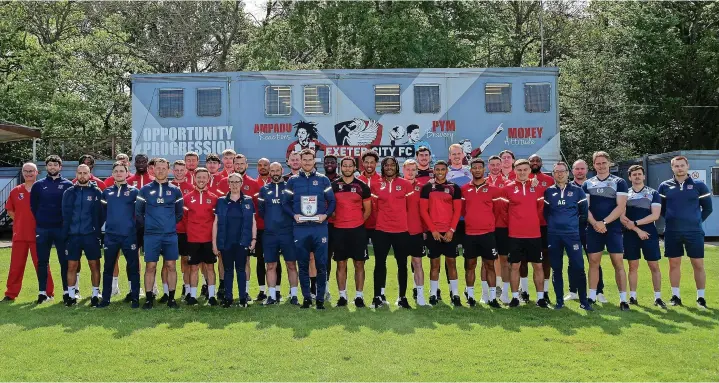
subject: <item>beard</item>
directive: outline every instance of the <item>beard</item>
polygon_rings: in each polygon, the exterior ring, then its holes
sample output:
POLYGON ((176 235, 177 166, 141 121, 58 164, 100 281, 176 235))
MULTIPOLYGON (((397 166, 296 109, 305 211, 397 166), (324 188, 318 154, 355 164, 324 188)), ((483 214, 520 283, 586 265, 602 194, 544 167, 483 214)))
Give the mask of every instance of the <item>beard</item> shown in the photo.
POLYGON ((61 172, 57 171, 52 171, 48 170, 47 173, 49 176, 54 177, 56 176, 61 172))
POLYGON ((272 181, 276 183, 279 183, 281 181, 282 177, 282 175, 275 175, 271 176, 272 181))
POLYGON ((532 167, 530 168, 532 173, 536 174, 540 172, 541 171, 541 167, 532 167))

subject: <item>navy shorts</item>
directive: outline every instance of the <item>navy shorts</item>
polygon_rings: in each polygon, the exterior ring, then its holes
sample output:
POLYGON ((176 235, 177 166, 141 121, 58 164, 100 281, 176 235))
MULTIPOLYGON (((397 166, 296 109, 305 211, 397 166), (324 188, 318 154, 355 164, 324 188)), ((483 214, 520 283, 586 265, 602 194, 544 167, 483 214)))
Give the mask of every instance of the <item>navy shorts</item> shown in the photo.
POLYGON ((630 261, 639 260, 643 254, 645 261, 659 261, 661 257, 658 235, 655 233, 650 233, 649 239, 645 240, 640 239, 637 233, 633 231, 626 231, 623 236, 624 252, 624 259, 630 261))
POLYGON ((423 232, 419 234, 411 235, 408 243, 407 244, 407 251, 409 256, 413 257, 420 258, 425 256, 424 236, 423 232))
POLYGON ((179 257, 178 240, 177 236, 174 232, 173 234, 145 234, 145 262, 149 263, 152 262, 157 263, 159 260, 161 254, 164 261, 176 261, 179 257))
POLYGON ((671 258, 684 256, 684 248, 689 258, 704 258, 704 232, 675 232, 665 231, 664 235, 665 257, 671 258))
POLYGON ((611 254, 620 254, 624 252, 622 231, 610 230, 604 233, 597 233, 591 225, 586 228, 586 250, 588 254, 596 253, 600 253, 606 249, 611 254))
POLYGON ((463 249, 464 257, 468 259, 474 259, 480 257, 486 260, 494 260, 498 258, 494 233, 490 232, 485 234, 477 235, 472 235, 466 234, 464 237, 463 249))
POLYGON ((280 258, 280 250, 285 261, 286 262, 295 262, 297 259, 295 250, 294 239, 292 232, 285 234, 275 234, 268 232, 265 230, 262 237, 263 243, 263 254, 265 263, 272 263, 279 262, 280 258))
POLYGON ((95 260, 99 260, 101 257, 101 240, 94 234, 87 235, 70 235, 67 242, 66 249, 67 260, 72 261, 79 261, 83 252, 85 253, 85 256, 88 261, 95 260))

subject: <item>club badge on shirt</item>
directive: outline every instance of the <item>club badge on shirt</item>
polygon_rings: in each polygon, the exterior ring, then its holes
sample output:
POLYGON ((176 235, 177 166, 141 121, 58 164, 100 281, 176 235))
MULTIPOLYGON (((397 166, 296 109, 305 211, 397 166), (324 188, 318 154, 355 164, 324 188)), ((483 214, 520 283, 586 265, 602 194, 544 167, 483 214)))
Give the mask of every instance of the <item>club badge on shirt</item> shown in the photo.
POLYGON ((568 197, 572 197, 573 196, 573 192, 571 191, 570 190, 567 194, 568 197))
POLYGON ((687 185, 687 189, 690 190, 694 189, 693 188, 693 185, 687 185))
POLYGON ((18 199, 21 200, 25 199, 24 198, 24 193, 19 193, 18 195, 18 199))

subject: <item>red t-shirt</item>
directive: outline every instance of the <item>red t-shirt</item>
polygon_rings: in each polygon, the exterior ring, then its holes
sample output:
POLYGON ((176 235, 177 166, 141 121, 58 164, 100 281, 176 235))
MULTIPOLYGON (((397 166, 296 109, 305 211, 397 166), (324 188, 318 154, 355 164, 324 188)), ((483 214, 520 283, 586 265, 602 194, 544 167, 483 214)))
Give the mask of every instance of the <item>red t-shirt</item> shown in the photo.
MULTIPOLYGON (((187 179, 182 182, 177 182, 176 180, 172 180, 171 183, 176 186, 181 190, 183 197, 194 189, 193 185, 189 183, 187 179)), ((176 225, 176 229, 178 233, 186 233, 187 221, 186 214, 183 214, 183 219, 176 225)))
MULTIPOLYGON (((375 229, 377 221, 376 199, 372 199, 372 209, 371 213, 369 217, 365 222, 365 227, 368 229, 375 229)), ((365 183, 371 190, 374 183, 380 183, 381 177, 376 171, 372 176, 368 178, 364 173, 357 177, 361 181, 365 183)))
MULTIPOLYGON (((541 190, 542 195, 544 195, 544 191, 555 183, 554 178, 546 174, 540 172, 537 176, 533 173, 530 173, 529 178, 530 180, 537 177, 539 182, 538 186, 541 190)), ((541 211, 540 216, 540 226, 547 226, 547 224, 542 211, 541 211)), ((544 204, 541 208, 543 209, 544 204)))
POLYGON ((490 185, 486 180, 482 185, 477 186, 472 183, 467 184, 461 188, 464 203, 465 233, 469 235, 482 235, 490 232, 494 232, 496 220, 494 214, 495 205, 502 206, 501 200, 499 201, 501 190, 490 185))
POLYGON ((422 185, 416 178, 412 184, 414 191, 407 199, 407 209, 408 231, 410 235, 415 235, 424 233, 426 231, 426 227, 424 227, 420 212, 420 197, 422 185))
POLYGON ((31 210, 30 203, 30 192, 25 188, 24 184, 20 184, 11 190, 6 205, 7 212, 14 212, 12 242, 17 241, 36 242, 36 222, 31 210))
MULTIPOLYGON (((104 181, 95 176, 91 174, 90 182, 95 182, 97 186, 100 190, 104 190, 107 186, 104 181)), ((71 181, 74 185, 77 181, 77 178, 76 178, 71 181)))
POLYGON ((183 197, 185 216, 187 220, 187 232, 188 242, 197 243, 206 243, 212 241, 212 229, 215 217, 214 212, 218 197, 210 191, 202 191, 194 190, 183 197))
MULTIPOLYGON (((128 177, 127 180, 128 185, 134 186, 135 188, 140 189, 146 185, 152 182, 152 180, 148 172, 141 175, 137 174, 136 174, 131 177, 128 177)), ((188 174, 188 180, 189 178, 189 172, 188 174)))
POLYGON ((541 238, 540 225, 540 217, 542 213, 544 202, 543 192, 545 191, 539 187, 531 187, 531 180, 528 180, 523 183, 518 181, 513 181, 501 189, 501 200, 504 204, 508 217, 509 237, 516 238, 541 238))
POLYGON ((426 184, 422 187, 420 195, 420 212, 424 223, 429 231, 436 231, 442 233, 452 230, 456 230, 461 214, 462 206, 462 194, 459 186, 451 182, 447 182, 441 184, 436 182, 426 184))
MULTIPOLYGON (((495 228, 508 228, 508 220, 506 208, 503 203, 494 203, 495 228)), ((502 175, 495 178, 490 174, 487 178, 487 183, 492 186, 500 189, 504 187, 512 181, 502 175)))
POLYGON ((414 193, 414 187, 410 182, 402 178, 397 177, 390 181, 382 179, 378 182, 373 183, 370 189, 373 197, 376 201, 375 207, 372 208, 377 210, 377 215, 376 230, 389 233, 399 233, 408 231, 407 212, 408 197, 414 193))
POLYGON ((336 206, 334 214, 333 223, 335 228, 357 228, 364 224, 363 202, 371 199, 371 195, 370 188, 363 182, 355 177, 351 183, 345 183, 341 177, 332 182, 332 186, 336 201, 336 206))

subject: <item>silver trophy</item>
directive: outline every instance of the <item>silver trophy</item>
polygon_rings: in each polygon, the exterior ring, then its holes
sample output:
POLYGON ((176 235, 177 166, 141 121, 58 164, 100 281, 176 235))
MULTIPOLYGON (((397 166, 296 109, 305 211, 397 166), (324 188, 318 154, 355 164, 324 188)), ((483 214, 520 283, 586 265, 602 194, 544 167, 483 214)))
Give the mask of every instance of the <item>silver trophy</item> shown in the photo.
POLYGON ((318 204, 318 199, 316 195, 312 195, 310 196, 301 196, 301 208, 302 216, 298 218, 300 222, 319 222, 319 217, 315 214, 317 214, 318 204))

